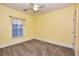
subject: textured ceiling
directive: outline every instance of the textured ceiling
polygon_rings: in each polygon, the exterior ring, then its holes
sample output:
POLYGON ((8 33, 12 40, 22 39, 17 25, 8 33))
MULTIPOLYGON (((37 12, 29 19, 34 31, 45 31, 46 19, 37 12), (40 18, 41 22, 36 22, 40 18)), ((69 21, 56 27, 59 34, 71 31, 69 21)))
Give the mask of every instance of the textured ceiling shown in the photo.
MULTIPOLYGON (((66 7, 70 6, 72 4, 68 3, 39 3, 39 5, 45 5, 45 7, 41 9, 42 12, 40 13, 44 13, 52 11, 66 7)), ((30 3, 4 3, 0 5, 8 6, 7 7, 15 9, 21 11, 25 13, 28 13, 26 12, 22 9, 26 9, 31 7, 30 3)), ((29 11, 29 13, 30 13, 30 12, 29 11)))

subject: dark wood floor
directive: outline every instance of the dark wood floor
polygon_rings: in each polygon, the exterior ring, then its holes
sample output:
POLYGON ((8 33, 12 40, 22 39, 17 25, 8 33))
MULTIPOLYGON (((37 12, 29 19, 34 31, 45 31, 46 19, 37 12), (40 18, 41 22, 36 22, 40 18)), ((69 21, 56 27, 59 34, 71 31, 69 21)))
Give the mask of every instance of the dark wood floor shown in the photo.
POLYGON ((53 44, 52 44, 45 42, 33 39, 34 40, 32 40, 18 44, 4 48, 0 49, 0 56, 74 56, 74 51, 72 49, 68 48, 67 48, 53 44))

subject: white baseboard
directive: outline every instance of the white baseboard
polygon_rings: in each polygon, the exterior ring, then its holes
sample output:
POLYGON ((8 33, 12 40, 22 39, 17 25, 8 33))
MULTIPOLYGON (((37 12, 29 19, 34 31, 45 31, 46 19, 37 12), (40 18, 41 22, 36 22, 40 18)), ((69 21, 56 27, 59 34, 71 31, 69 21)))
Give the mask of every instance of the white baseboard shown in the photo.
POLYGON ((20 39, 16 40, 11 40, 11 42, 2 44, 0 44, 0 48, 2 48, 6 47, 20 43, 34 39, 40 40, 46 42, 58 45, 65 47, 74 49, 72 45, 68 45, 62 42, 58 42, 57 40, 57 42, 50 40, 42 38, 38 38, 34 37, 35 38, 29 38, 25 40, 18 40, 20 39), (16 43, 14 43, 15 41, 16 43), (17 41, 18 42, 16 42, 16 41, 17 41))
POLYGON ((62 42, 54 41, 42 38, 37 38, 35 39, 40 40, 46 42, 53 44, 59 45, 65 47, 74 49, 72 45, 69 45, 62 42))
POLYGON ((27 38, 29 39, 24 40, 26 39, 18 39, 14 40, 16 39, 11 39, 9 42, 5 43, 0 43, 0 48, 8 47, 9 46, 21 43, 27 41, 31 40, 33 38, 27 38))

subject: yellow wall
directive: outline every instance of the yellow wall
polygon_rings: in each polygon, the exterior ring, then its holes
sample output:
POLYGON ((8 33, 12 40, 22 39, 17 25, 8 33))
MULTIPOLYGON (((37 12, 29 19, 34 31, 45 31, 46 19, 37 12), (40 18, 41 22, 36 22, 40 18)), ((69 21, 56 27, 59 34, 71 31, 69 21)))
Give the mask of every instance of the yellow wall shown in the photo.
POLYGON ((39 38, 43 38, 41 39, 55 42, 62 44, 61 43, 64 45, 64 44, 67 45, 72 46, 73 38, 73 32, 72 34, 73 28, 73 20, 72 22, 73 18, 73 14, 74 10, 73 6, 67 7, 63 9, 58 10, 50 12, 37 16, 35 16, 27 15, 23 13, 13 9, 0 5, 0 46, 7 44, 7 45, 14 44, 18 42, 20 42, 28 40, 28 38, 36 37, 39 38), (20 38, 12 39, 11 32, 12 32, 11 29, 12 31, 11 26, 11 18, 8 16, 12 16, 21 18, 26 19, 24 22, 25 23, 24 27, 25 25, 24 33, 24 37, 20 38))
POLYGON ((29 39, 27 38, 32 38, 34 34, 34 30, 33 27, 34 29, 33 25, 34 21, 33 23, 33 17, 29 15, 27 15, 21 12, 7 7, 0 5, 0 46, 8 44, 7 45, 13 44, 27 40, 29 39), (24 37, 18 38, 13 39, 11 35, 12 35, 11 32, 12 34, 11 22, 11 18, 8 16, 12 16, 21 18, 25 19, 24 24, 25 28, 24 29, 24 37), (16 39, 16 40, 15 41, 15 39, 16 39))
POLYGON ((62 9, 50 12, 40 15, 35 17, 35 25, 36 31, 35 29, 36 33, 35 31, 36 37, 46 39, 44 40, 48 39, 46 40, 51 41, 56 42, 61 44, 62 42, 64 46, 64 44, 67 45, 72 46, 73 38, 73 32, 72 34, 73 28, 73 14, 74 10, 73 6, 72 6, 62 9))

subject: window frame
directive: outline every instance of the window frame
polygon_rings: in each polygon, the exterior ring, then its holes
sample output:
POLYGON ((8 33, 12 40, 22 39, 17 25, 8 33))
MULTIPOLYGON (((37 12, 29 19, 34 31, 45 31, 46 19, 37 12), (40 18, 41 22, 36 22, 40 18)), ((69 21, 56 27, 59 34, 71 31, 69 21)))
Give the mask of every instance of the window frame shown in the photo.
MULTIPOLYGON (((12 28, 12 38, 21 38, 24 37, 24 24, 23 23, 21 25, 22 26, 22 32, 20 32, 20 33, 22 33, 22 34, 17 34, 17 36, 13 36, 13 26, 14 24, 13 24, 13 21, 15 18, 16 20, 22 20, 22 22, 24 21, 21 19, 20 18, 12 17, 11 29, 12 28)), ((19 26, 20 24, 19 25, 18 24, 15 24, 19 26)), ((20 31, 20 29, 16 29, 20 31)), ((17 28, 18 28, 18 27, 17 28)), ((17 33, 17 32, 16 32, 17 33)), ((19 32, 18 33, 19 33, 19 32)))

